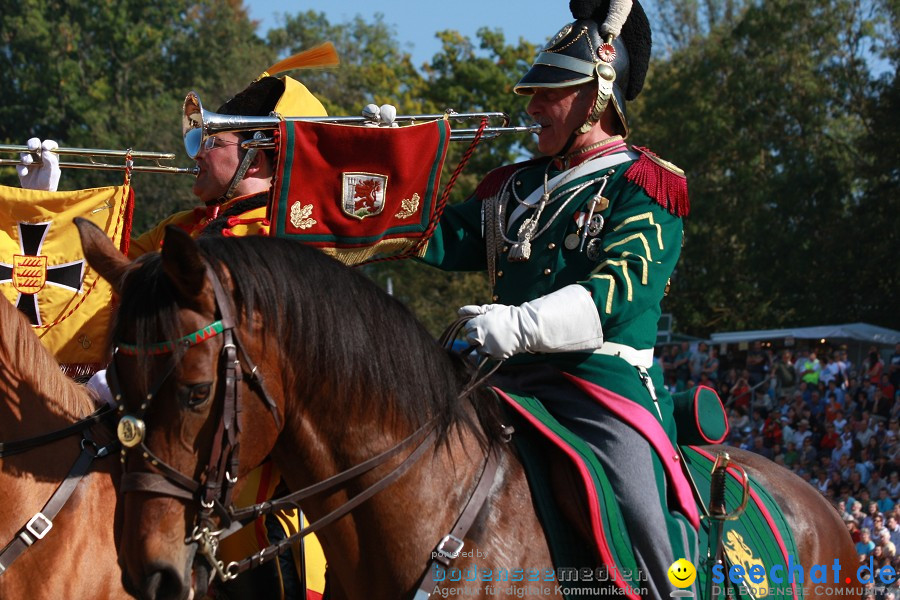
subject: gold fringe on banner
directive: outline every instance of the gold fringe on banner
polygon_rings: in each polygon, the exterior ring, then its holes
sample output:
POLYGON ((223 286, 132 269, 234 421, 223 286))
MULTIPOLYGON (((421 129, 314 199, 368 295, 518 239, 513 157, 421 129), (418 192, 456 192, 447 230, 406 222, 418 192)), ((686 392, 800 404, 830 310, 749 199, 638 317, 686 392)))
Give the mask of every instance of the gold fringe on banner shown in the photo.
MULTIPOLYGON (((417 238, 412 240, 401 238, 395 239, 384 240, 373 246, 362 248, 350 248, 318 247, 322 252, 332 257, 349 266, 352 266, 364 262, 378 255, 382 255, 386 256, 402 252, 414 246, 418 242, 417 238)), ((419 257, 423 256, 427 246, 425 246, 415 255, 419 257)))

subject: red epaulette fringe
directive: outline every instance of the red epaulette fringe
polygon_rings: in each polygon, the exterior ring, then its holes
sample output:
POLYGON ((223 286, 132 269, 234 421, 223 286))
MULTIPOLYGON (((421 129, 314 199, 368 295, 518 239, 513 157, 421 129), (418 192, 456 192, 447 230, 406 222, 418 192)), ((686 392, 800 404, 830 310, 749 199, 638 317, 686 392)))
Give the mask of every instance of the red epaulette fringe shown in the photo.
POLYGON ((675 216, 684 217, 690 213, 690 206, 686 179, 682 171, 675 166, 660 158, 647 148, 639 147, 632 147, 642 156, 629 167, 624 176, 628 180, 643 188, 649 196, 675 216))

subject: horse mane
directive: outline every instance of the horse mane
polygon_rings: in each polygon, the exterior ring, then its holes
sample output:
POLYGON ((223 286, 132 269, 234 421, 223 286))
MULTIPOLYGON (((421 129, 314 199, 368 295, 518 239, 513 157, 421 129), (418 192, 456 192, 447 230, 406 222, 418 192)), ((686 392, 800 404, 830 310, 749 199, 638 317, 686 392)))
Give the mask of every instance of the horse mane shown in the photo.
POLYGON ((0 380, 12 389, 21 390, 33 395, 35 399, 43 398, 47 406, 67 416, 80 418, 94 411, 95 405, 93 398, 83 386, 74 382, 61 371, 59 364, 52 354, 45 348, 34 332, 22 313, 9 302, 4 299, 0 301, 0 380))
MULTIPOLYGON (((460 423, 478 432, 464 402, 459 401, 459 394, 471 374, 471 366, 441 348, 405 305, 382 290, 367 277, 315 249, 291 240, 254 236, 230 238, 213 236, 196 240, 203 256, 221 276, 224 267, 230 273, 234 286, 235 306, 242 319, 259 314, 267 346, 280 345, 284 356, 301 368, 303 374, 285 385, 298 398, 323 398, 336 423, 344 424, 348 415, 380 413, 383 419, 399 418, 418 427, 435 417, 443 440, 452 425, 460 423)), ((117 337, 126 324, 140 346, 160 341, 160 332, 166 340, 184 335, 176 329, 178 305, 174 290, 163 273, 159 253, 142 256, 142 265, 127 277, 115 329, 117 337)), ((472 400, 487 437, 494 437, 496 417, 492 404, 480 394, 472 400)))

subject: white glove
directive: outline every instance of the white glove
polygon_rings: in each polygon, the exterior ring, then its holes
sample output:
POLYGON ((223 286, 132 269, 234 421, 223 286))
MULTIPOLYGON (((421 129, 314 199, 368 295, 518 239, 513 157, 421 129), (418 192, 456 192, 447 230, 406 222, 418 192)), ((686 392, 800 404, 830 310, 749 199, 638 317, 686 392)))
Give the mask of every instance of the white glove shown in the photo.
POLYGON ((603 344, 603 333, 598 312, 591 296, 582 285, 572 284, 545 296, 518 306, 496 304, 463 306, 457 313, 461 316, 476 315, 465 326, 467 340, 478 347, 480 353, 499 359, 505 359, 515 354, 526 352, 562 352, 598 349, 603 344))
POLYGON ((389 127, 398 127, 398 124, 394 122, 398 111, 395 106, 390 104, 384 104, 380 106, 380 118, 382 126, 389 127))
POLYGON ((117 405, 112 395, 106 376, 106 368, 95 373, 85 385, 96 397, 98 404, 105 403, 112 407, 116 407, 117 405))
POLYGON ((366 120, 363 126, 372 127, 398 127, 398 124, 394 122, 397 112, 396 107, 390 104, 383 104, 380 107, 374 104, 367 104, 362 111, 362 115, 366 120))
POLYGON ((59 156, 50 150, 58 149, 58 144, 52 140, 46 140, 42 141, 37 137, 28 139, 27 144, 29 151, 34 152, 40 151, 42 164, 34 166, 34 156, 29 153, 20 153, 20 164, 16 166, 21 186, 28 189, 50 191, 56 191, 60 177, 59 156))

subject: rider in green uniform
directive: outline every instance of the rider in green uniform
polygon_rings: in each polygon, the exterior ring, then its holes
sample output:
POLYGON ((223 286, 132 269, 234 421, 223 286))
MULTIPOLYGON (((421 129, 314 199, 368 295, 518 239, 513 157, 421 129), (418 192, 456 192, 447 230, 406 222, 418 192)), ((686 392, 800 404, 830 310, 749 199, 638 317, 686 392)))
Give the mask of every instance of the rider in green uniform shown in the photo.
POLYGON ((684 173, 645 149, 629 146, 626 102, 640 93, 649 60, 650 26, 640 4, 622 0, 570 2, 575 21, 563 27, 545 47, 514 90, 531 96, 528 112, 542 127, 537 146, 545 157, 493 170, 466 202, 446 209, 423 260, 446 270, 488 270, 493 287, 493 304, 464 306, 459 314, 474 317, 467 323, 467 336, 484 355, 507 360, 500 371, 503 388, 538 397, 561 423, 587 441, 605 467, 621 507, 638 564, 650 597, 667 598, 674 589, 666 574, 672 562, 683 557, 698 565, 696 545, 697 516, 689 493, 673 492, 674 481, 682 476, 675 440, 672 400, 663 385, 661 369, 652 362, 661 303, 682 247, 682 218, 689 210, 684 173))

